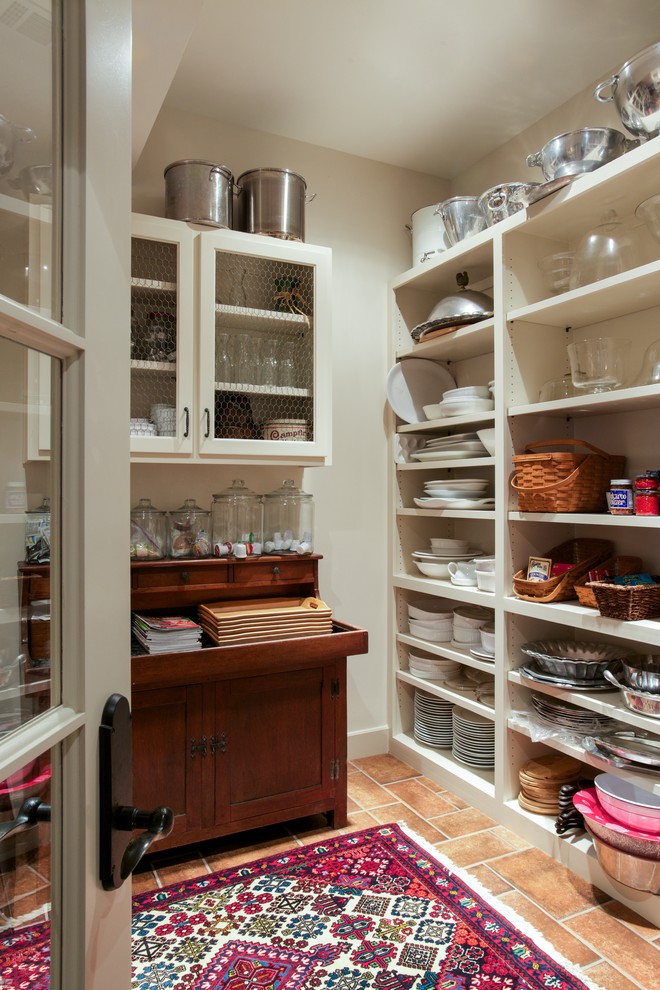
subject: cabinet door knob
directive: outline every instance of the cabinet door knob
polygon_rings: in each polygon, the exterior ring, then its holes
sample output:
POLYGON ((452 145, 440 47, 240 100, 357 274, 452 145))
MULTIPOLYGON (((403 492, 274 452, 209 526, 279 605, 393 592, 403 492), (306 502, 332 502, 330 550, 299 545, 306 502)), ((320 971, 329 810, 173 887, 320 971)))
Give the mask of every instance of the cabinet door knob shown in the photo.
POLYGON ((182 571, 180 575, 182 581, 184 581, 184 582, 189 580, 189 572, 187 571, 182 571))
POLYGON ((280 570, 279 566, 273 566, 272 571, 272 572, 274 575, 278 575, 280 574, 280 570))

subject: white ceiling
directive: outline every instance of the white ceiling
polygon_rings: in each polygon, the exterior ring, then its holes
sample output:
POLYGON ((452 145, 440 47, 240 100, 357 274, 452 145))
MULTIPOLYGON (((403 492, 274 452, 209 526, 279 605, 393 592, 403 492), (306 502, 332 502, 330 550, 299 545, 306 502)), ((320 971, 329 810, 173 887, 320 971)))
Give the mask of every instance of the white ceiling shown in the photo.
POLYGON ((453 178, 580 90, 607 77, 635 53, 660 38, 660 3, 656 0, 268 0, 134 0, 134 161, 140 154, 161 104, 445 178, 453 178))

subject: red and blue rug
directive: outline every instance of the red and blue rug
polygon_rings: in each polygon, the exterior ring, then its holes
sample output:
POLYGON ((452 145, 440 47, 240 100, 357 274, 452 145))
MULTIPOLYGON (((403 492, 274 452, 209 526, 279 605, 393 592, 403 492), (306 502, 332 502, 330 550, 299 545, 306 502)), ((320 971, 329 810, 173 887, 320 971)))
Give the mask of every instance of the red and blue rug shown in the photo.
MULTIPOLYGON (((132 990, 431 990, 583 990, 585 984, 569 973, 557 959, 514 925, 398 826, 393 824, 330 839, 134 897, 132 990)), ((48 961, 39 955, 46 937, 42 926, 33 926, 0 942, 0 986, 46 988, 48 961)))

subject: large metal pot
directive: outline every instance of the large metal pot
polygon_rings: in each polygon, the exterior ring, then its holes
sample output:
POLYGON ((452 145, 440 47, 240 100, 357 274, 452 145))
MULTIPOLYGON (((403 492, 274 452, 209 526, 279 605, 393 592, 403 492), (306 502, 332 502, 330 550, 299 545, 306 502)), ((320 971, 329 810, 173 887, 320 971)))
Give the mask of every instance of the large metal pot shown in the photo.
POLYGON ((596 87, 594 96, 597 101, 603 103, 614 102, 616 108, 623 124, 630 133, 642 139, 654 137, 660 133, 660 41, 644 49, 628 60, 617 73, 596 87), (610 90, 609 94, 603 95, 606 89, 610 90))
POLYGON ((231 171, 225 166, 202 160, 180 160, 167 166, 164 173, 166 185, 166 217, 214 227, 231 228, 233 216, 233 179, 231 171))
POLYGON ((315 197, 306 198, 306 183, 303 177, 291 170, 280 168, 255 168, 241 174, 236 181, 237 189, 237 229, 250 233, 266 235, 288 240, 304 241, 305 229, 305 205, 315 197))
POLYGON ((436 208, 442 220, 452 245, 485 229, 486 225, 486 219, 480 208, 477 197, 466 197, 456 196, 444 201, 436 208))
POLYGON ((488 227, 525 208, 529 203, 529 194, 538 187, 539 183, 511 182, 497 185, 485 191, 478 199, 479 206, 486 219, 488 227))
POLYGON ((548 141, 541 150, 527 157, 527 166, 540 166, 547 181, 566 176, 574 176, 589 172, 617 158, 639 143, 629 139, 620 131, 605 126, 595 128, 583 128, 561 134, 548 141))
POLYGON ((405 225, 412 235, 412 266, 424 263, 430 258, 444 251, 451 246, 442 220, 438 214, 436 204, 416 210, 412 215, 410 225, 405 225))

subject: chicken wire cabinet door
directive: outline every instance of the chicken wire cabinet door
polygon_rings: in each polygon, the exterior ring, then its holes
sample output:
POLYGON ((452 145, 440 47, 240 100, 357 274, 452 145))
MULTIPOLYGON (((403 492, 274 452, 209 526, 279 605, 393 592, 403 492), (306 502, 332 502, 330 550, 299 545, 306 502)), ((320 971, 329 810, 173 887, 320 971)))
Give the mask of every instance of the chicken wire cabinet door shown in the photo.
POLYGON ((131 362, 131 451, 133 455, 167 456, 193 453, 194 385, 193 381, 194 315, 194 231, 185 224, 176 224, 160 218, 134 217, 131 258, 131 330, 130 334, 131 362))
POLYGON ((331 251, 326 248, 230 231, 202 233, 198 240, 200 283, 199 453, 231 459, 276 463, 328 463, 330 458, 330 299, 331 251))

